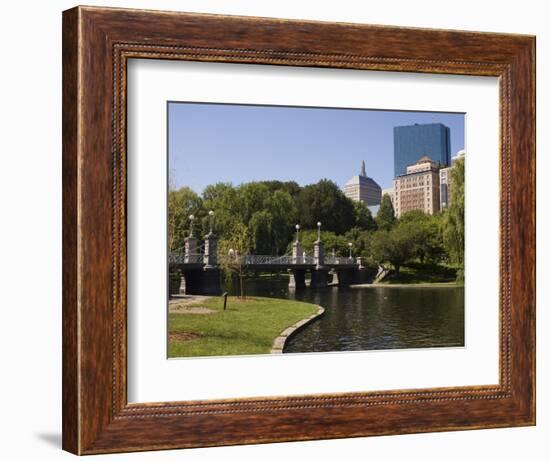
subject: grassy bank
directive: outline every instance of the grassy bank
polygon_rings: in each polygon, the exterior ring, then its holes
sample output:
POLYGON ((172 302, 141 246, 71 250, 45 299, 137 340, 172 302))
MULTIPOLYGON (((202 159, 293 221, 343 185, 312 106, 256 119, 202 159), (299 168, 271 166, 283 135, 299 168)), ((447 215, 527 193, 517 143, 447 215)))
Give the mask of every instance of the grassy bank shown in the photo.
POLYGON ((401 267, 398 273, 390 273, 380 284, 423 284, 446 283, 453 283, 456 281, 457 273, 456 269, 452 267, 440 265, 432 265, 416 263, 401 267))
POLYGON ((260 354, 269 353, 274 339, 286 328, 318 311, 316 305, 301 302, 279 299, 255 297, 242 300, 236 297, 228 297, 227 311, 223 311, 223 297, 211 297, 196 300, 178 305, 171 305, 168 322, 169 338, 168 353, 169 357, 215 356, 260 354))

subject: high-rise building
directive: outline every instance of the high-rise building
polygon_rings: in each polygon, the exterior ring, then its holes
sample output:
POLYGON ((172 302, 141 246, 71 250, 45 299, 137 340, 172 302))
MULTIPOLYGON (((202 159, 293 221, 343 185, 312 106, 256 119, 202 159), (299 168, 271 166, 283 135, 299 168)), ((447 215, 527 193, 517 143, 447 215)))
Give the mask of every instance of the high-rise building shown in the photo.
POLYGON ((393 204, 395 213, 398 218, 408 211, 416 210, 420 210, 428 214, 432 214, 440 210, 440 184, 439 175, 440 167, 439 162, 435 162, 427 156, 423 156, 414 164, 407 167, 405 174, 398 176, 394 179, 394 197, 393 204))
POLYGON ((439 173, 440 189, 440 209, 442 210, 447 208, 450 206, 451 198, 451 173, 452 167, 450 167, 441 169, 439 173))
POLYGON ((345 185, 343 189, 344 194, 349 198, 355 201, 361 201, 367 206, 379 205, 381 200, 381 187, 371 178, 367 176, 365 169, 365 163, 363 160, 362 164, 360 174, 352 177, 345 185))
POLYGON ((457 153, 457 155, 452 157, 452 166, 450 167, 441 169, 439 173, 440 175, 440 209, 442 210, 449 207, 451 203, 451 196, 452 180, 451 171, 456 161, 465 158, 465 152, 466 151, 462 150, 457 153))
POLYGON ((394 127, 394 177, 401 175, 406 174, 407 166, 414 164, 421 156, 425 155, 442 166, 451 166, 450 149, 450 129, 446 126, 440 123, 433 123, 431 124, 418 124, 394 127))

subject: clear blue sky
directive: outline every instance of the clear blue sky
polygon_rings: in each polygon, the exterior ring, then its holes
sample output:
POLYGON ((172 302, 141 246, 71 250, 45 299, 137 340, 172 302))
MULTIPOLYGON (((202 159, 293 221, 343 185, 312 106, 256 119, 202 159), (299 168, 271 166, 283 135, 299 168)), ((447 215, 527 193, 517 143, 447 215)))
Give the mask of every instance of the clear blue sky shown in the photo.
POLYGON ((441 122, 451 129, 451 155, 464 148, 464 114, 429 112, 417 112, 271 106, 256 106, 170 102, 168 106, 169 128, 168 139, 170 179, 176 187, 187 186, 200 194, 207 185, 218 182, 231 182, 235 185, 256 180, 293 180, 302 185, 314 183, 323 178, 331 179, 341 187, 354 175, 359 173, 362 159, 366 164, 366 172, 384 188, 391 187, 393 176, 393 126, 441 122))

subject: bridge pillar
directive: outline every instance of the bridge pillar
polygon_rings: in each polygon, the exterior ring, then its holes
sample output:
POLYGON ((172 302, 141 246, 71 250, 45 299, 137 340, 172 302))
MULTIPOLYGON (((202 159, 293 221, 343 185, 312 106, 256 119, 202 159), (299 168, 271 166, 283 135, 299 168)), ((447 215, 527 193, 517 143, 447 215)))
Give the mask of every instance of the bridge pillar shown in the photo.
POLYGON ((219 268, 210 268, 206 267, 203 269, 202 282, 203 286, 202 290, 203 294, 212 295, 221 295, 222 291, 221 278, 221 272, 219 268))
POLYGON ((221 274, 218 268, 206 268, 200 269, 187 270, 183 272, 183 276, 185 279, 185 294, 206 295, 219 295, 222 293, 221 282, 221 274))
POLYGON ((217 266, 217 236, 211 231, 205 236, 204 251, 204 260, 205 268, 211 268, 217 266))
POLYGON ((310 288, 326 288, 328 285, 328 269, 323 267, 319 267, 311 270, 311 277, 310 288))
POLYGON ((292 263, 295 264, 302 264, 304 263, 303 252, 303 247, 301 243, 297 240, 293 242, 292 247, 292 263))
POLYGON ((376 275, 376 270, 371 267, 365 266, 360 265, 355 271, 353 283, 360 284, 367 283, 371 283, 376 275))
POLYGON ((193 260, 196 256, 198 252, 198 240, 195 236, 190 236, 184 239, 184 263, 191 263, 198 262, 197 259, 193 260))
POLYGON ((305 278, 305 269, 288 269, 289 277, 289 283, 288 287, 291 288, 298 288, 298 289, 306 287, 305 278))
POLYGON ((346 287, 353 283, 353 275, 354 269, 342 269, 337 271, 337 275, 339 284, 339 287, 346 287))
POLYGON ((339 284, 338 273, 335 269, 331 269, 329 273, 332 277, 332 281, 330 283, 333 285, 337 285, 339 284))
POLYGON ((319 239, 314 242, 314 260, 317 268, 324 266, 324 246, 323 242, 319 239))

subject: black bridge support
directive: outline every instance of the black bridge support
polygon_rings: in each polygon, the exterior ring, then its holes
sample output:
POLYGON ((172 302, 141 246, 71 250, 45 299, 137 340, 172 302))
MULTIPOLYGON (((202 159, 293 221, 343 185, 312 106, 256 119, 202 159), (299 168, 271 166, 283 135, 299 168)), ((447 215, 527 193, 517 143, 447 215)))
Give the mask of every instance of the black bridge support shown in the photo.
MULTIPOLYGON (((289 275, 288 288, 302 289, 308 286, 314 289, 321 289, 331 286, 345 287, 356 284, 372 283, 376 274, 376 269, 359 265, 347 265, 343 267, 337 265, 287 264, 286 269, 289 275), (311 281, 306 285, 306 272, 311 273, 311 281)), ((180 271, 182 275, 182 285, 186 294, 207 295, 220 295, 222 291, 221 270, 219 265, 208 266, 201 261, 194 263, 171 263, 169 272, 180 271)), ((268 270, 272 272, 275 268, 279 272, 285 269, 285 264, 273 267, 267 264, 252 265, 250 269, 259 272, 268 270)))
POLYGON ((289 281, 288 288, 295 288, 300 289, 306 287, 305 278, 306 269, 289 269, 289 281))
POLYGON ((311 278, 310 287, 315 289, 322 288, 326 288, 328 285, 328 272, 329 272, 328 268, 322 267, 316 268, 311 270, 311 278))
POLYGON ((376 269, 364 267, 359 268, 354 270, 354 277, 353 284, 359 284, 372 283, 373 278, 376 274, 376 269))
POLYGON ((339 269, 341 270, 336 270, 337 274, 338 282, 338 286, 341 287, 346 287, 354 283, 355 278, 354 275, 355 275, 356 269, 339 269))
POLYGON ((221 278, 221 273, 219 268, 213 267, 215 268, 192 269, 183 271, 182 274, 185 280, 185 294, 206 295, 219 295, 222 293, 221 278))

